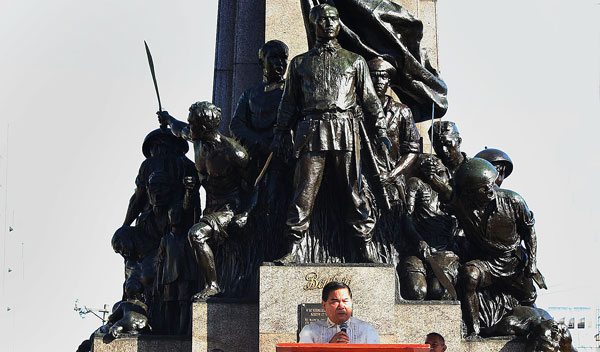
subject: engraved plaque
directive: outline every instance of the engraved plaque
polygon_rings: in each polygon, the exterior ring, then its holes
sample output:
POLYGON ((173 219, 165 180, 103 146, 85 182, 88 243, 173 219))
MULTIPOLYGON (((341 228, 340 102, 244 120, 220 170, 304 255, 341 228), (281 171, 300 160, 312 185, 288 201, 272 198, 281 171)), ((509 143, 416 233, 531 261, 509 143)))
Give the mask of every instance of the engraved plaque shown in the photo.
POLYGON ((320 303, 303 303, 298 306, 298 335, 302 328, 306 325, 312 322, 320 320, 326 320, 327 318, 325 311, 320 303))

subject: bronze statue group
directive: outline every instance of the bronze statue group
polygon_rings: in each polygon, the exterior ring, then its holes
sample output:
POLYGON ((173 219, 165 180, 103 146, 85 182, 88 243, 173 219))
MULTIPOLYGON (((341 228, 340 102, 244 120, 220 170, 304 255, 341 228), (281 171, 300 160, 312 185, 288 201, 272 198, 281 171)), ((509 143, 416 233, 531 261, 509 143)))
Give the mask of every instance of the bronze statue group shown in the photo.
MULTIPOLYGON (((116 304, 108 324, 100 330, 116 338, 125 333, 188 335, 191 331, 191 301, 220 298, 258 299, 258 268, 263 261, 289 266, 298 263, 391 263, 396 266, 400 299, 412 300, 461 300, 467 337, 518 334, 529 338, 531 351, 568 351, 568 330, 560 328, 545 311, 535 308, 536 286, 546 288, 536 264, 537 243, 533 214, 519 194, 499 187, 513 171, 513 162, 503 151, 487 148, 471 158, 460 150, 461 138, 455 122, 437 119, 429 129, 433 150, 423 151, 423 141, 414 123, 445 112, 445 86, 435 71, 406 44, 403 52, 387 51, 365 34, 356 33, 362 46, 373 45, 359 55, 354 37, 346 32, 353 29, 352 23, 340 26, 343 13, 331 5, 302 2, 313 40, 311 49, 288 62, 288 48, 282 41, 272 40, 260 47, 258 58, 263 70, 264 81, 242 93, 228 129, 221 125, 221 109, 208 101, 191 104, 187 121, 178 120, 165 111, 158 111, 160 128, 149 133, 142 146, 144 156, 124 222, 112 237, 112 247, 126 260, 122 301, 116 304), (418 70, 423 77, 421 89, 408 79, 418 70), (200 205, 199 187, 206 191, 206 204, 200 205), (188 141, 193 147, 194 161, 187 159, 188 141), (405 104, 396 97, 409 96, 405 104)), ((385 12, 409 17, 398 6, 385 1, 385 12)))

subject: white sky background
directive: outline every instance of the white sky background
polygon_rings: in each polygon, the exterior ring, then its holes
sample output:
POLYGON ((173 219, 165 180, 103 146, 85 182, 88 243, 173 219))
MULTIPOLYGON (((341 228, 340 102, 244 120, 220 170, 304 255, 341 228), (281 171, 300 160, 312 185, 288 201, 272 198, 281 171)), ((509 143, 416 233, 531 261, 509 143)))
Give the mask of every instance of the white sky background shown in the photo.
MULTIPOLYGON (((90 316, 82 320, 72 309, 75 299, 91 307, 112 304, 121 297, 122 261, 110 248, 110 236, 122 223, 142 156, 140 144, 147 133, 158 126, 154 113, 157 106, 142 41, 147 40, 153 52, 163 104, 174 116, 184 117, 191 102, 211 99, 217 1, 186 0, 162 1, 0 0, 0 156, 0 247, 0 347, 1 351, 72 350, 99 325, 99 320, 90 316), (10 224, 14 232, 4 231, 10 224)), ((441 69, 449 88, 450 108, 445 118, 458 122, 463 138, 463 151, 472 156, 486 145, 505 150, 515 162, 515 169, 504 185, 522 194, 537 217, 539 264, 551 289, 540 292, 539 305, 600 305, 598 276, 600 240, 597 179, 600 172, 595 140, 600 124, 599 83, 599 9, 597 1, 508 0, 495 2, 440 0, 438 6, 441 69)))

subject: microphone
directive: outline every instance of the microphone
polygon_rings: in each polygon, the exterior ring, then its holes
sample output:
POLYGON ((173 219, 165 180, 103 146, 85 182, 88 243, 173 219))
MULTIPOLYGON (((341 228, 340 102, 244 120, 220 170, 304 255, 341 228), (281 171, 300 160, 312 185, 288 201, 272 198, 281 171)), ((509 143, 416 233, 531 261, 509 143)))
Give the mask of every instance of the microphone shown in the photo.
POLYGON ((348 324, 346 320, 345 322, 341 323, 340 326, 340 330, 345 333, 347 332, 348 324))

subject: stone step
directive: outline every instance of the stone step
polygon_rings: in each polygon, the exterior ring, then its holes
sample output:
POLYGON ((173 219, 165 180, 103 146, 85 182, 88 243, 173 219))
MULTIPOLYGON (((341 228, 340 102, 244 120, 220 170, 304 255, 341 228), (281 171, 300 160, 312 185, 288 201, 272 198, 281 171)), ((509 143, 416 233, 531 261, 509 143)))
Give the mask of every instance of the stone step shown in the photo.
POLYGON ((192 352, 192 340, 188 337, 180 336, 140 335, 136 336, 125 337, 113 340, 106 339, 101 336, 95 336, 93 342, 93 347, 92 351, 97 352, 192 352))

